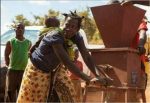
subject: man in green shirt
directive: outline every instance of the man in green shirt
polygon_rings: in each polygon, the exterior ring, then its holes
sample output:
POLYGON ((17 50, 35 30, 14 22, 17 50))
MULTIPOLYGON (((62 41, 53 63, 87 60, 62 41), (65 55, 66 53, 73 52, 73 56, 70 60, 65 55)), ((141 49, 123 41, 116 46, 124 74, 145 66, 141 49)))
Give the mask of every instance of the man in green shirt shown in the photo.
POLYGON ((16 37, 11 39, 11 40, 7 42, 5 50, 5 60, 7 67, 8 65, 8 70, 6 80, 6 88, 5 101, 10 102, 16 102, 17 94, 18 94, 21 82, 24 71, 27 65, 28 59, 29 55, 28 57, 28 52, 31 46, 31 41, 29 41, 29 40, 25 38, 23 34, 24 34, 25 27, 23 23, 18 23, 15 30, 16 34, 16 37))

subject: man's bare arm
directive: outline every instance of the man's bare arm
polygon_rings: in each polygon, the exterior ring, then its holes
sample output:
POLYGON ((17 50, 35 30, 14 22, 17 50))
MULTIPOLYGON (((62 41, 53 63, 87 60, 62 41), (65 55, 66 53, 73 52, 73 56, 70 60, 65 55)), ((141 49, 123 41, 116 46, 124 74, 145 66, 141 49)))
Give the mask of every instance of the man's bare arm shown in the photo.
POLYGON ((6 44, 5 52, 4 56, 5 54, 5 62, 8 67, 9 65, 10 60, 9 56, 11 52, 11 45, 9 40, 6 44))
POLYGON ((138 48, 141 55, 145 53, 146 51, 144 47, 145 44, 147 39, 146 32, 146 30, 142 29, 139 31, 139 41, 138 48))

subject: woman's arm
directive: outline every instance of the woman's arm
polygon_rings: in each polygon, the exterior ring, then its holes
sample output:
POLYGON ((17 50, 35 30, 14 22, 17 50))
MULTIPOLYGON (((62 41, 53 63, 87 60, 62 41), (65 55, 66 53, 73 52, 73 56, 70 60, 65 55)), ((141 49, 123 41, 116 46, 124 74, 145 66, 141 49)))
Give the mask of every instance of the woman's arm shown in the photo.
POLYGON ((83 40, 80 40, 77 45, 80 52, 86 65, 87 65, 90 70, 96 77, 99 76, 98 72, 95 71, 97 70, 95 65, 90 54, 89 53, 89 52, 86 48, 83 40))
POLYGON ((62 44, 56 44, 52 45, 53 48, 55 53, 62 63, 67 67, 68 67, 69 70, 76 75, 82 79, 88 82, 90 82, 91 78, 82 72, 80 70, 70 59, 62 44))

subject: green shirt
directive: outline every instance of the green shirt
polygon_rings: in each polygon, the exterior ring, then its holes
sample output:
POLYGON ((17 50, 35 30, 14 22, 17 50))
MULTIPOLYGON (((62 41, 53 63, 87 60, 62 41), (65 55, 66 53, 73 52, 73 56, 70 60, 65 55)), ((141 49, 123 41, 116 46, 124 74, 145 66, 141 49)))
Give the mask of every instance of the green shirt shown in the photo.
POLYGON ((10 57, 10 62, 9 66, 10 68, 8 69, 17 70, 24 70, 26 67, 28 60, 28 51, 31 44, 31 42, 29 40, 25 39, 22 41, 17 40, 19 39, 14 38, 13 39, 12 38, 10 42, 11 46, 11 51, 12 49, 10 57))

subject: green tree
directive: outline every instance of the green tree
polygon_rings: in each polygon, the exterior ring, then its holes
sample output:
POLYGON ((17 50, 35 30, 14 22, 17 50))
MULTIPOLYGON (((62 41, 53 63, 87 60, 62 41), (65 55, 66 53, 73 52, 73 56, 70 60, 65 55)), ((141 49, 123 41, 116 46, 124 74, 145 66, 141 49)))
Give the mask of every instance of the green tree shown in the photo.
POLYGON ((38 26, 39 24, 38 23, 41 17, 36 15, 33 15, 34 20, 32 24, 33 25, 34 25, 38 26))
POLYGON ((30 26, 31 24, 31 23, 28 19, 23 16, 25 15, 20 14, 16 16, 15 15, 15 20, 13 20, 13 23, 16 24, 20 22, 23 22, 26 26, 30 26))
MULTIPOLYGON (((89 10, 88 6, 86 10, 83 10, 79 12, 78 11, 79 15, 84 16, 84 18, 82 24, 83 25, 82 28, 85 32, 89 43, 92 43, 97 44, 101 43, 101 42, 100 38, 101 40, 100 34, 98 30, 95 22, 93 17, 90 14, 90 8, 89 10)), ((63 19, 62 21, 63 16, 59 14, 61 13, 58 11, 52 10, 54 9, 49 9, 47 13, 47 14, 39 16, 40 15, 36 15, 32 13, 33 17, 33 18, 32 22, 31 20, 29 20, 21 14, 20 14, 16 16, 15 17, 14 21, 12 22, 15 24, 19 22, 24 22, 25 24, 25 26, 43 26, 44 24, 45 19, 47 19, 49 17, 55 17, 60 18, 60 22, 63 23, 63 19)))
POLYGON ((96 43, 97 44, 100 38, 99 37, 100 34, 99 33, 95 22, 93 18, 90 14, 90 10, 87 6, 87 9, 80 12, 78 13, 83 16, 84 16, 84 18, 82 24, 83 25, 82 28, 85 32, 87 36, 88 42, 91 43, 96 43))
POLYGON ((44 25, 45 18, 46 19, 49 17, 58 17, 59 16, 59 12, 52 9, 49 9, 47 14, 46 14, 42 16, 34 15, 33 13, 34 23, 33 21, 32 25, 40 26, 44 25))
POLYGON ((56 10, 49 9, 48 11, 48 15, 46 16, 51 17, 58 17, 60 13, 58 12, 60 11, 54 11, 56 10))

